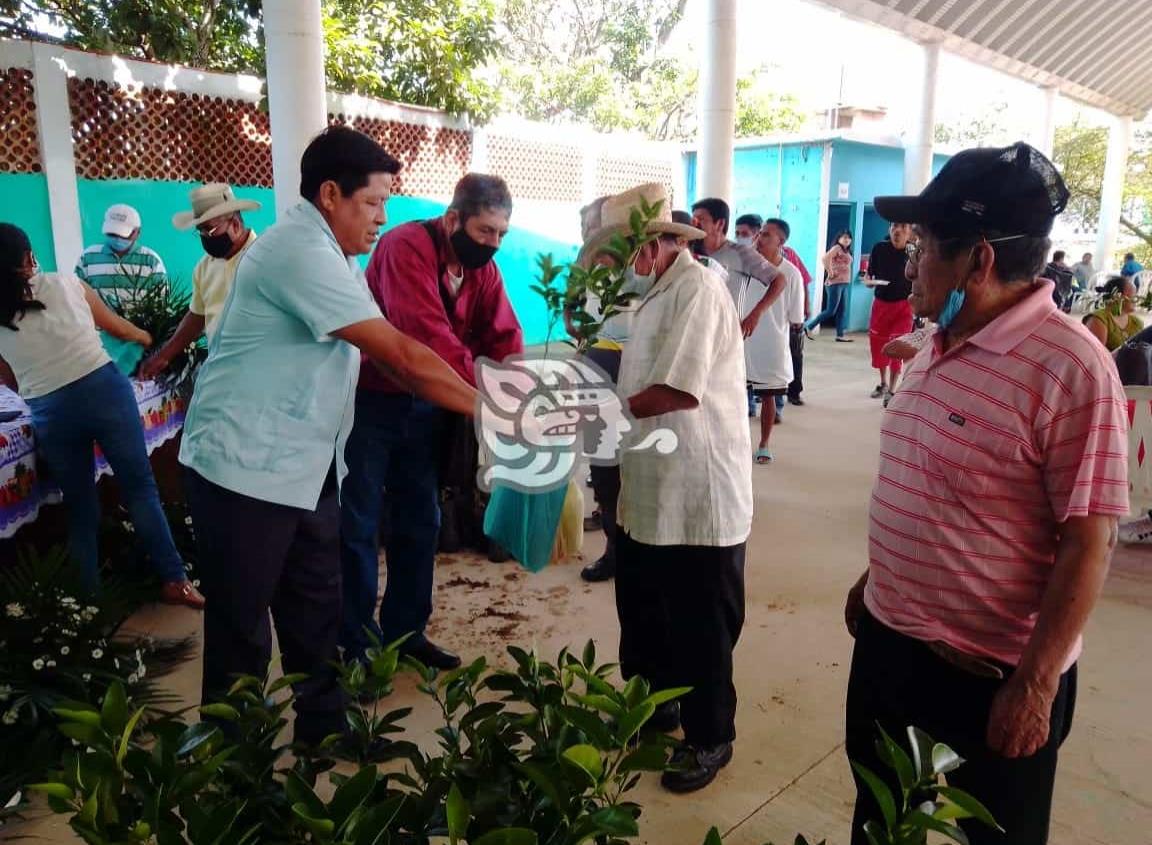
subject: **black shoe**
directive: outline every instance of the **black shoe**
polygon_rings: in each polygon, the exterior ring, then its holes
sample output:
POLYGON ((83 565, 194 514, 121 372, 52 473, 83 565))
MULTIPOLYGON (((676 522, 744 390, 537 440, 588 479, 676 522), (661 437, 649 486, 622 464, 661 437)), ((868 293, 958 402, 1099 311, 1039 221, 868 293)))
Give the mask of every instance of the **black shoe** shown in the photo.
POLYGON ((805 404, 804 400, 799 396, 789 396, 788 401, 791 405, 798 406, 804 406, 805 404))
POLYGON ((616 566, 614 561, 605 556, 591 564, 583 568, 580 574, 583 580, 594 583, 609 580, 615 577, 616 571, 616 566))
POLYGON ((715 746, 698 748, 690 745, 683 745, 673 755, 671 763, 673 769, 664 773, 661 778, 661 784, 668 790, 675 793, 688 793, 704 788, 713 781, 721 769, 731 761, 733 753, 732 743, 723 743, 715 746))
POLYGON ((646 722, 644 727, 662 733, 671 733, 679 729, 681 724, 679 702, 674 700, 658 705, 650 719, 646 722))
POLYGON ((457 668, 461 665, 460 657, 438 646, 425 638, 415 643, 405 643, 400 650, 401 656, 412 658, 427 667, 442 670, 451 670, 457 668))
POLYGON ((583 523, 583 530, 586 532, 592 532, 601 530, 603 526, 602 521, 602 516, 599 510, 595 510, 590 516, 584 518, 583 523))
POLYGON ((496 563, 504 563, 512 560, 512 555, 501 545, 490 539, 487 544, 487 558, 489 562, 496 563))

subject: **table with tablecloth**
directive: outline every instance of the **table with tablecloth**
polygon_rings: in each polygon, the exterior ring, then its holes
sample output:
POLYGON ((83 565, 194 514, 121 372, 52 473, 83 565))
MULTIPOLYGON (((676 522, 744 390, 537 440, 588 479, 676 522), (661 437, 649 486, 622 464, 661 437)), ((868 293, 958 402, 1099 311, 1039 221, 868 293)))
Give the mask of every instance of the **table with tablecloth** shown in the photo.
MULTIPOLYGON (((42 479, 38 468, 35 443, 35 433, 28 407, 18 394, 0 385, 0 411, 19 412, 19 416, 6 422, 0 422, 0 539, 11 537, 21 527, 35 520, 42 505, 60 502, 60 493, 48 478, 42 479)), ((160 382, 131 380, 144 429, 147 451, 151 453, 179 433, 183 425, 185 413, 184 401, 160 382)), ((99 448, 95 448, 95 472, 97 478, 112 472, 99 448)))

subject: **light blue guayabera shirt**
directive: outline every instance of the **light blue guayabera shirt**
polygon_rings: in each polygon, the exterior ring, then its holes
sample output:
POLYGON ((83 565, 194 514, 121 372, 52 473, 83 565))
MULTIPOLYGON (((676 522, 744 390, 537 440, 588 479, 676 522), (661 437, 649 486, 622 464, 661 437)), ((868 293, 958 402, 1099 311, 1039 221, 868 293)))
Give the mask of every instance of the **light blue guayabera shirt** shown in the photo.
POLYGON ((360 366, 360 351, 330 334, 344 327, 381 316, 356 259, 346 258, 325 220, 309 202, 301 202, 252 244, 239 264, 233 286, 197 381, 185 425, 179 461, 209 481, 232 491, 268 502, 314 510, 335 455, 339 480, 345 477, 344 447, 353 422, 355 388, 360 366))

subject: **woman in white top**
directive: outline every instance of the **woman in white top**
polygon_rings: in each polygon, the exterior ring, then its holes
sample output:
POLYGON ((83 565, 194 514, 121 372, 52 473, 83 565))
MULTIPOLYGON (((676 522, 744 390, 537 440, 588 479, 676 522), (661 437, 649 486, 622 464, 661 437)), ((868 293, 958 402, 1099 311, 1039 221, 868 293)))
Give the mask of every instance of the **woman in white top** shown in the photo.
POLYGON ((100 446, 119 483, 129 514, 143 547, 162 582, 161 598, 165 602, 203 608, 204 599, 188 579, 165 518, 147 454, 142 425, 132 387, 111 361, 100 342, 97 326, 122 339, 148 346, 153 342, 147 333, 110 311, 94 291, 72 276, 41 273, 26 234, 13 224, 0 223, 0 357, 13 371, 20 393, 30 407, 39 452, 62 491, 67 512, 70 553, 88 590, 95 590, 98 583, 98 531, 100 512, 95 480, 94 443, 100 446))

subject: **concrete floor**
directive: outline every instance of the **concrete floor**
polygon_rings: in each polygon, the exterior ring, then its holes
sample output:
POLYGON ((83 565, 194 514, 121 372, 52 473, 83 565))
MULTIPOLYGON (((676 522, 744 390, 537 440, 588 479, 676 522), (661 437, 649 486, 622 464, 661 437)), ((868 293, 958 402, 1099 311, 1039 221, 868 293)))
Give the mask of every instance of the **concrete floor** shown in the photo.
MULTIPOLYGON (((746 628, 736 653, 739 737, 734 761, 707 791, 688 797, 670 796, 648 777, 633 796, 644 808, 641 842, 663 845, 700 845, 709 826, 717 825, 732 845, 790 844, 798 831, 816 842, 847 843, 852 801, 851 777, 842 751, 842 707, 852 644, 842 623, 843 596, 866 564, 866 510, 876 462, 881 405, 867 396, 876 381, 868 368, 866 338, 858 335, 856 344, 835 344, 828 335, 808 345, 806 408, 789 408, 773 437, 774 465, 755 468, 756 517, 748 555, 746 628)), ((1061 759, 1052 840, 1053 845, 1146 845, 1152 838, 1152 783, 1145 773, 1152 756, 1152 729, 1144 718, 1152 693, 1152 672, 1141 644, 1152 624, 1152 547, 1121 550, 1088 632, 1076 722, 1061 759)), ((433 637, 470 658, 480 654, 500 662, 505 643, 530 644, 549 657, 565 644, 580 646, 591 635, 605 658, 615 656, 617 629, 611 584, 589 586, 579 580, 577 564, 561 565, 532 576, 516 567, 445 556, 439 567, 433 637)), ((151 607, 133 621, 136 628, 183 634, 198 627, 195 613, 151 607)), ((434 715, 409 682, 396 691, 395 706, 411 702, 418 708, 409 721, 411 733, 426 736, 434 715)), ((39 819, 11 833, 33 834, 51 842, 76 842, 57 820, 39 819)), ((191 703, 198 683, 198 667, 192 663, 171 682, 191 703)), ((587 534, 585 556, 593 560, 602 548, 601 538, 587 534)))

